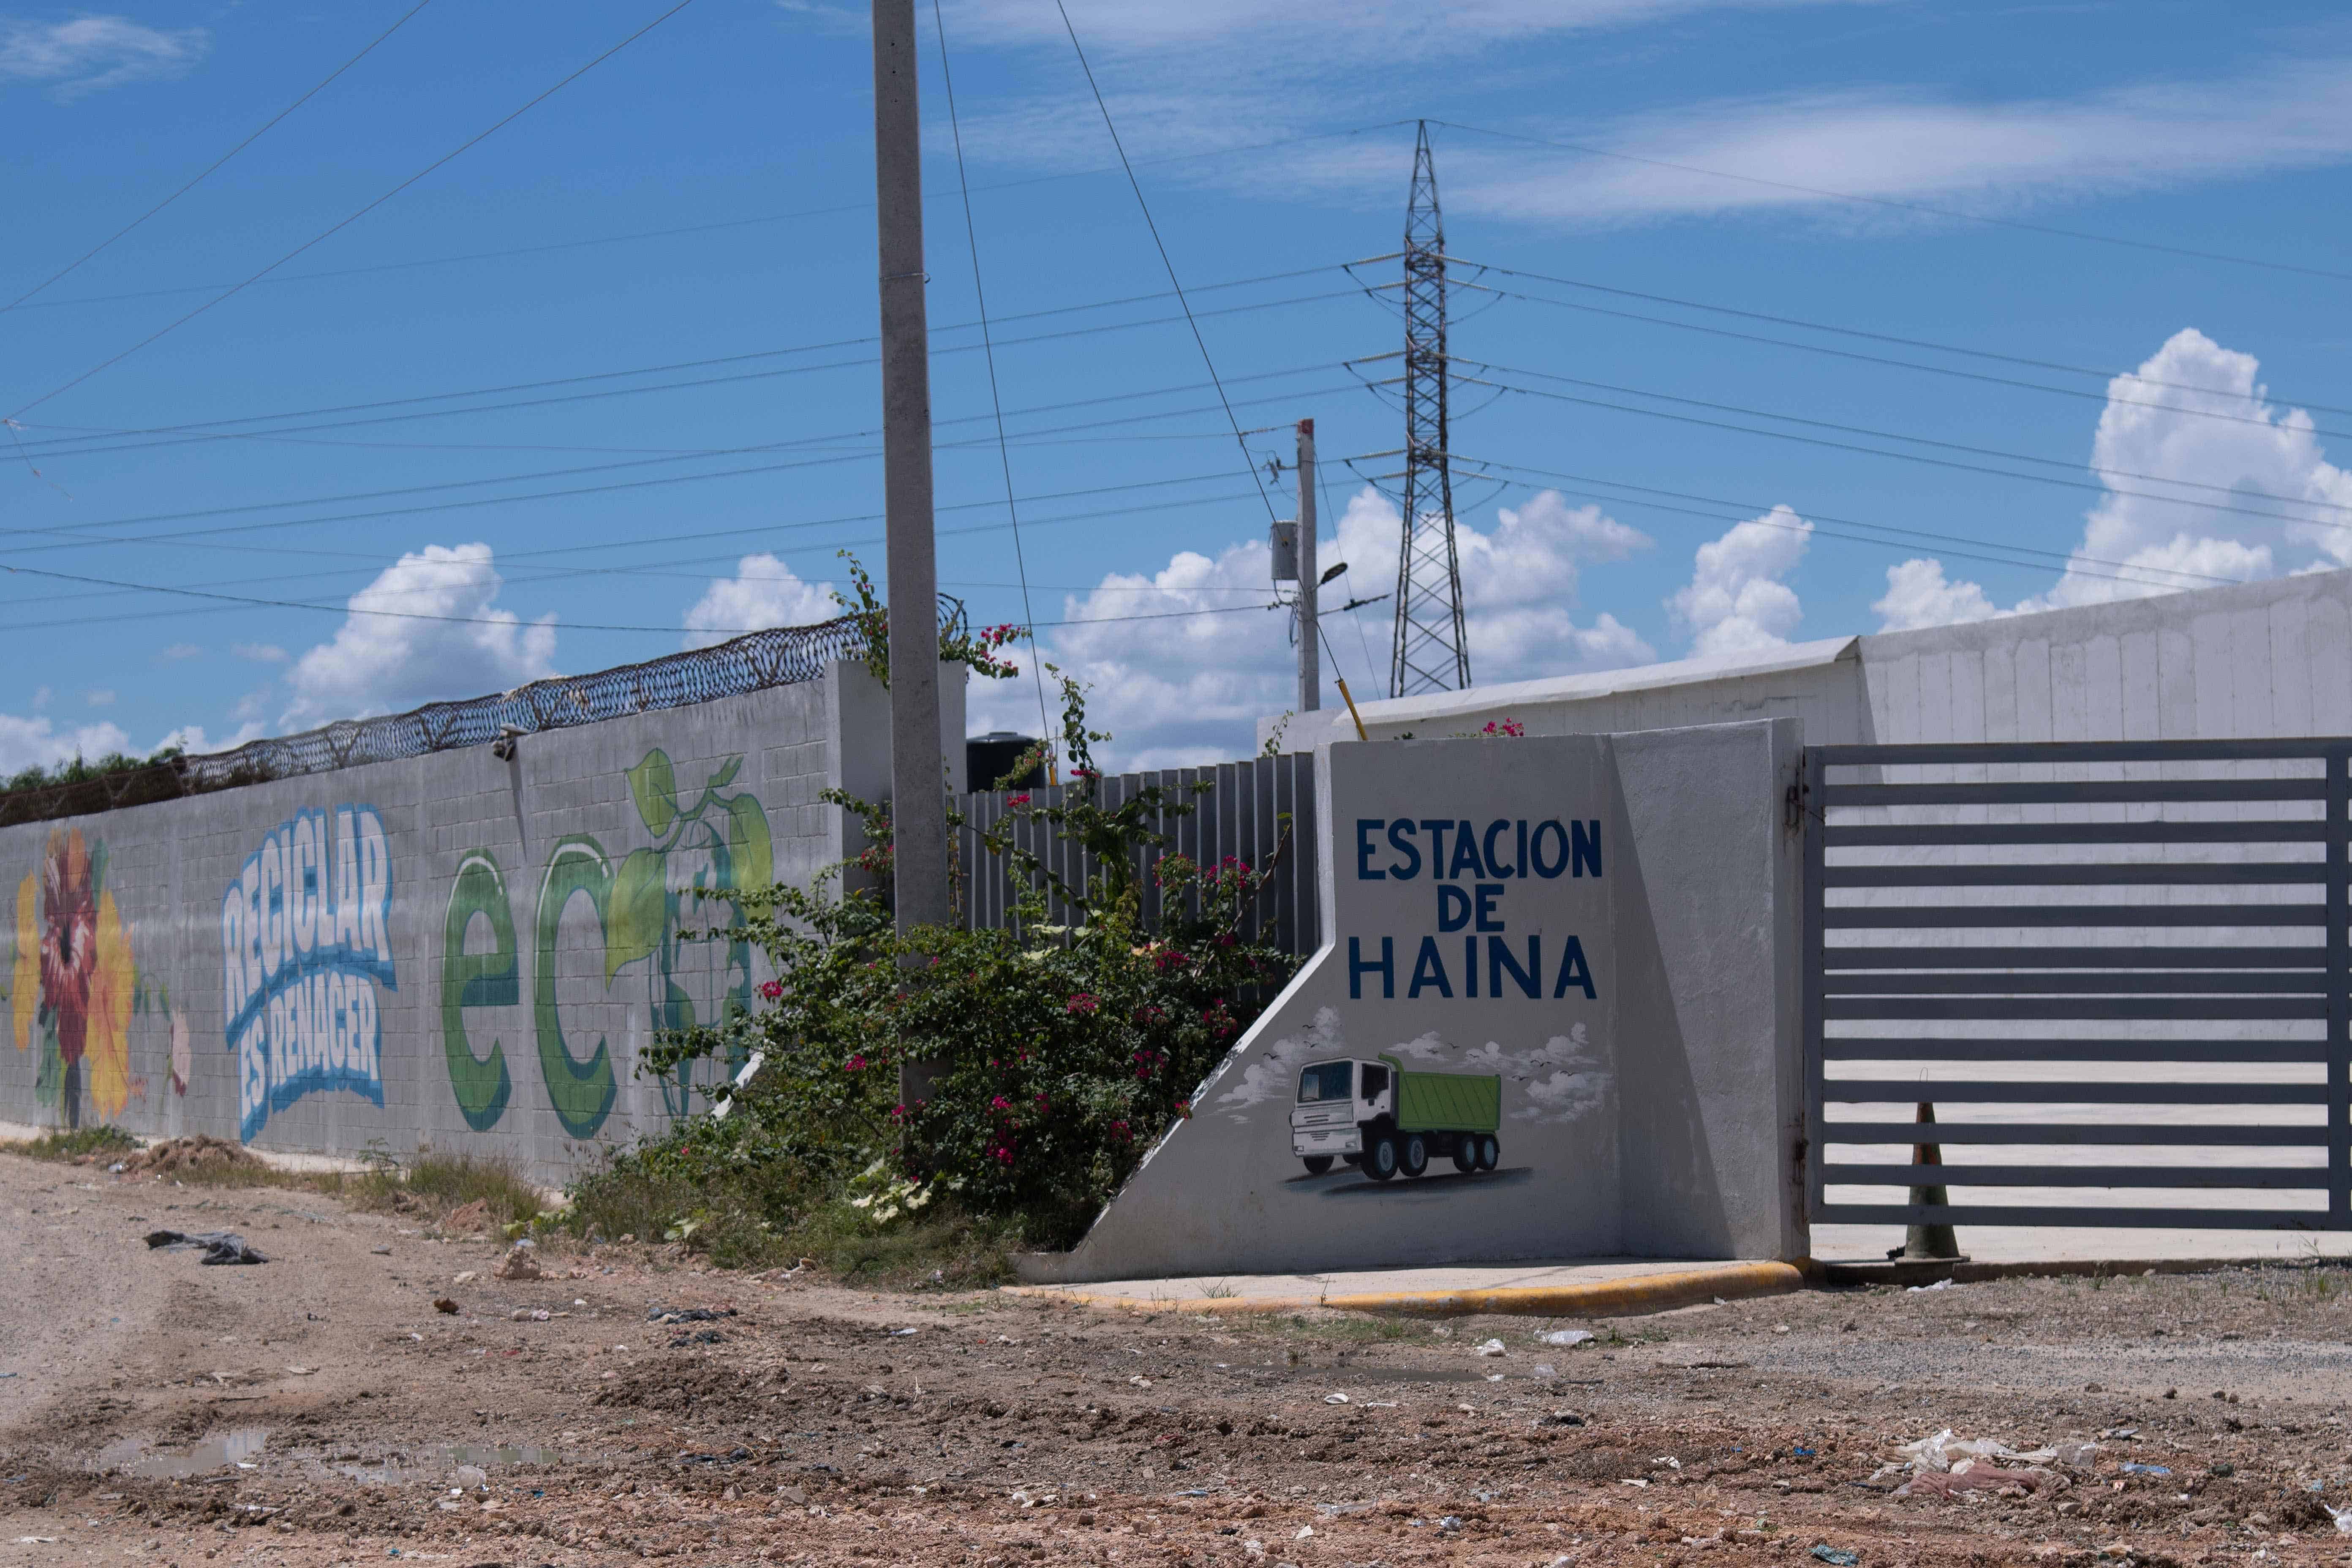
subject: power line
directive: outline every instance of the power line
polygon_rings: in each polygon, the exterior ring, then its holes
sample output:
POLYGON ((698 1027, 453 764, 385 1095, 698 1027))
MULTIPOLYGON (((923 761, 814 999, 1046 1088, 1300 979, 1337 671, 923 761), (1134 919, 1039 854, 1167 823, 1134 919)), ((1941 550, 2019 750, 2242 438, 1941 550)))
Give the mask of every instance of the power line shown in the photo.
MULTIPOLYGON (((2176 592, 2188 584, 2129 573, 2155 574, 2200 584, 2229 584, 2242 580, 2165 567, 2146 566, 1958 535, 1843 518, 1808 509, 1800 514, 1806 521, 1873 531, 1869 536, 1817 529, 1823 536, 1906 550, 1920 548, 1919 541, 1951 555, 2003 565, 2043 569, 2053 563, 2074 570, 2095 567, 2115 570, 2084 570, 2083 574, 2176 592)), ((1794 529, 1770 521, 1771 505, 1709 496, 1497 461, 1475 460, 1479 467, 1535 475, 1549 480, 1637 492, 1632 503, 1717 521, 1752 521, 1768 527, 1794 529), (1642 498, 1664 497, 1733 510, 1702 512, 1642 498)), ((1589 495, 1585 499, 1624 505, 1629 498, 1589 495)))
POLYGON ((1438 120, 1433 122, 1473 133, 1598 157, 1847 202, 2086 242, 2295 274, 2339 281, 2352 281, 2351 273, 2032 223, 1891 198, 1868 196, 1594 147, 1438 120))
MULTIPOLYGON (((607 542, 511 552, 500 558, 508 563, 618 549, 665 548, 708 538, 740 538, 749 534, 785 533, 851 523, 880 521, 880 513, 865 513, 786 523, 607 542)), ((1230 491, 1158 503, 1129 503, 1119 507, 1031 520, 1031 527, 1053 526, 1189 507, 1226 503, 1246 498, 1251 492, 1230 491)), ((1123 493, 1231 478, 1223 472, 1203 476, 1139 481, 1055 492, 1027 498, 1034 501, 1123 493)), ((584 567, 507 579, 516 584, 606 574, 642 574, 645 569, 635 563, 607 567, 584 567)), ((32 622, 12 619, 6 629, 16 630, 116 622, 128 616, 100 616, 32 622)), ((224 588, 269 582, 296 582, 347 574, 294 574, 262 579, 229 579, 205 585, 224 588)), ((943 538, 996 531, 1006 525, 989 523, 940 531, 943 538)), ((816 549, 880 542, 877 538, 820 540, 800 548, 816 549)), ((1003 504, 990 500, 952 504, 937 509, 942 512, 983 510, 1003 504)), ((725 556, 707 559, 730 559, 741 553, 732 550, 725 556)))
MULTIPOLYGON (((1055 2, 1113 144, 1204 363, 1232 426, 1236 446, 1255 484, 1257 473, 1233 409, 1156 224, 1068 14, 1064 0, 1055 2)), ((1260 496, 1265 504, 1270 522, 1277 520, 1273 504, 1260 485, 1260 496)))
MULTIPOLYGON (((1490 272, 1619 297, 1863 340, 1948 353, 2025 367, 2112 380, 2126 377, 2148 386, 2257 402, 2255 395, 2229 388, 2210 387, 2148 377, 2141 373, 2078 365, 1777 314, 1747 310, 1505 267, 1498 264, 1473 261, 1461 263, 1490 272)), ((2326 405, 2297 398, 2286 399, 2305 409, 2352 416, 2352 407, 2326 405)))
MULTIPOLYGON (((134 591, 215 601, 239 607, 266 607, 452 624, 512 626, 519 623, 516 616, 465 616, 231 595, 165 584, 141 584, 16 565, 0 565, 6 573, 134 591)), ((1282 607, 1275 605, 1260 605, 1045 622, 1049 626, 1097 624, 1265 610, 1282 607)), ((690 629, 681 626, 555 621, 551 623, 563 630, 677 634, 690 629)), ((772 628, 757 626, 690 628, 697 632, 713 632, 731 636, 772 628)))
MULTIPOLYGON (((935 26, 940 41, 941 68, 954 149, 993 419, 1024 614, 1034 643, 1035 626, 1020 531, 1018 506, 1005 430, 1003 411, 995 363, 970 189, 956 108, 948 46, 940 0, 933 0, 935 26)), ((1041 742, 1047 745, 1048 782, 1054 782, 1050 743, 1043 741, 1051 731, 1045 693, 1045 673, 1041 666, 1033 671, 1038 704, 1041 742)))
MULTIPOLYGON (((1894 451, 1790 432, 1763 429, 1691 416, 1465 376, 1465 382, 1552 400, 1925 465, 2129 499, 2152 500, 2198 510, 2328 528, 2352 527, 2352 522, 2334 522, 2254 509, 2011 470, 1916 453, 1894 451)), ((2053 467, 2074 467, 2057 460, 1807 418, 1633 389, 1608 388, 1655 399, 1885 439, 1894 439, 2053 467)), ((2098 470, 2184 488, 2229 491, 2227 487, 2105 469, 2098 470)), ((2266 492, 2238 491, 2337 512, 2352 509, 2336 503, 2267 496, 2266 492)), ((1495 367, 1513 374, 1528 374, 1584 385, 1601 385, 1537 372, 1495 367)))
POLYGON ((98 374, 230 299, 272 271, 343 229, 492 135, 692 4, 694 0, 677 0, 669 8, 497 121, 228 289, 217 295, 118 353, 12 411, 10 417, 17 417, 98 374))
MULTIPOLYGON (((714 479, 738 478, 862 460, 871 452, 522 493, 515 495, 220 527, 80 540, 77 542, 27 547, 27 552, 82 548, 94 544, 174 542, 192 538, 465 510, 532 500, 560 499, 714 479)), ((300 502, 260 503, 176 513, 145 514, 82 526, 102 528, 127 527, 145 522, 184 520, 298 505, 337 504, 343 500, 373 498, 364 491, 355 496, 310 498, 300 502)), ((1099 429, 1209 411, 1205 408, 1185 408, 1073 424, 1034 433, 1042 437, 1067 431, 1099 429)), ((1042 405, 1017 413, 1047 413, 1076 406, 1089 407, 1193 389, 1178 387, 1042 405)), ((591 465, 587 469, 562 469, 471 483, 527 482, 533 479, 641 465, 591 465)), ((1331 367, 1314 366, 1236 378, 1242 381, 1277 380, 1315 374, 1331 367)), ((74 533, 75 529, 20 529, 17 533, 52 536, 74 533)), ((1242 404, 1285 402, 1299 395, 1286 394, 1245 401, 1242 404)), ((938 422, 940 426, 976 422, 982 416, 938 422)), ((982 444, 977 439, 945 444, 945 450, 982 444)))
MULTIPOLYGON (((874 203, 865 201, 762 216, 497 249, 268 277, 257 282, 274 285, 323 280, 688 236, 871 210, 874 203)), ((1412 122, 1399 121, 1139 161, 1139 166, 1151 167, 1232 156, 1326 140, 1359 136, 1412 122)), ((26 309, 58 309, 212 291, 231 286, 224 282, 75 297, 25 305, 26 309)), ((1115 171, 1107 167, 1047 174, 972 186, 973 192, 985 193, 1095 176, 1115 171)), ((943 193, 931 193, 926 199, 946 199, 943 193)))
MULTIPOLYGON (((2119 406, 2140 407, 2191 417, 2234 423, 2271 431, 2280 428, 2273 418, 2116 396, 2114 393, 2059 386, 2011 377, 1868 353, 1613 309, 1456 279, 1454 286, 1487 291, 1496 297, 1703 334, 1733 341, 1789 349, 1874 365, 1896 368, 2119 406)), ((2352 433, 2315 427, 2313 435, 2352 440, 2352 433)))
POLYGON ((53 274, 0 307, 0 313, 12 311, 85 264, 186 194, 360 62, 426 6, 432 0, 421 0, 348 59, 190 179, 121 227, 53 274))
MULTIPOLYGON (((360 412, 606 381, 741 363, 877 342, 868 337, 615 371, 596 372, 499 386, 164 426, 134 427, 108 434, 173 437, 180 438, 100 445, 98 437, 64 437, 34 443, 27 451, 43 458, 73 457, 236 439, 278 438, 320 431, 544 406, 666 391, 685 390, 836 370, 869 368, 875 362, 867 357, 572 395, 300 426, 263 432, 226 432, 218 426, 328 414, 360 412)), ((1039 333, 1005 341, 997 346, 1017 346, 1167 324, 1180 318, 1168 316, 1039 333)), ((1202 311, 1208 317, 1355 298, 1356 290, 1336 290, 1202 311)), ((982 345, 970 344, 934 349, 934 356, 972 352, 982 345)), ((1031 318, 1108 306, 1076 306, 1028 313, 1031 318)))

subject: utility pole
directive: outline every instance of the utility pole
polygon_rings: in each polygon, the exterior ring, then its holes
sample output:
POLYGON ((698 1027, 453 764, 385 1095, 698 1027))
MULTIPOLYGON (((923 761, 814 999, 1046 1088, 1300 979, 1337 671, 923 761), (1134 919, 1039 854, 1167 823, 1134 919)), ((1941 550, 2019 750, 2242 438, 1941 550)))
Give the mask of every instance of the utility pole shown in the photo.
POLYGON ((1314 420, 1299 419, 1297 427, 1297 544, 1298 560, 1297 599, 1298 627, 1297 709, 1303 713, 1319 710, 1319 672, 1318 571, 1317 552, 1316 464, 1314 420))
POLYGON ((1419 129, 1404 237, 1403 267, 1405 452, 1402 530, 1391 661, 1391 697, 1469 687, 1471 683, 1450 479, 1447 289, 1443 221, 1426 121, 1419 129))
POLYGON ((896 923, 899 931, 946 923, 951 916, 940 726, 939 639, 915 12, 913 0, 872 0, 884 447, 896 923))

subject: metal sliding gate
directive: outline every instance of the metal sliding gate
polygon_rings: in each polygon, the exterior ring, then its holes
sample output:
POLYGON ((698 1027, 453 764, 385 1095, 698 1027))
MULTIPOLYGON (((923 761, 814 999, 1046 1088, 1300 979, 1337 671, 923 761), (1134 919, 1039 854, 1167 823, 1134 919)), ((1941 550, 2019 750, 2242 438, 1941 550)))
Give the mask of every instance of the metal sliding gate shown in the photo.
POLYGON ((1806 830, 1805 1043, 1808 1215, 1815 1222, 2352 1229, 2352 1051, 2347 1051, 2347 740, 2310 741, 1843 745, 1808 748, 1801 797, 1806 830), (1952 1202, 1906 1202, 1938 1186, 1952 1202))

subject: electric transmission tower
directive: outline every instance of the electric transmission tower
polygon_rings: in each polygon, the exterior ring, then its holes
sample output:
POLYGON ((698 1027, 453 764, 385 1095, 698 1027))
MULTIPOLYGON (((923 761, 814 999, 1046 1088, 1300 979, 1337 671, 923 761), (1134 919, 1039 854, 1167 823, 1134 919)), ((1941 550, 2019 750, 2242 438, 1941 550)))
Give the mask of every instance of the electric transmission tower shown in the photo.
POLYGON ((1391 696, 1466 688, 1471 685, 1450 478, 1446 264, 1442 214, 1426 122, 1419 127, 1403 244, 1404 401, 1406 426, 1402 533, 1391 666, 1391 696))

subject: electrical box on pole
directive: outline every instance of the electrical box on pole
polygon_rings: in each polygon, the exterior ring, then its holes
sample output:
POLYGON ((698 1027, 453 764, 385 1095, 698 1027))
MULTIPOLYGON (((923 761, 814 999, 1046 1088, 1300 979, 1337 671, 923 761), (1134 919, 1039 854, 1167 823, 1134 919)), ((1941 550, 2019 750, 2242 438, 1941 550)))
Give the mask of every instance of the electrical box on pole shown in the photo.
POLYGON ((1276 521, 1270 525, 1270 542, 1272 561, 1272 581, 1276 584, 1298 581, 1299 575, 1299 524, 1294 521, 1276 521))

